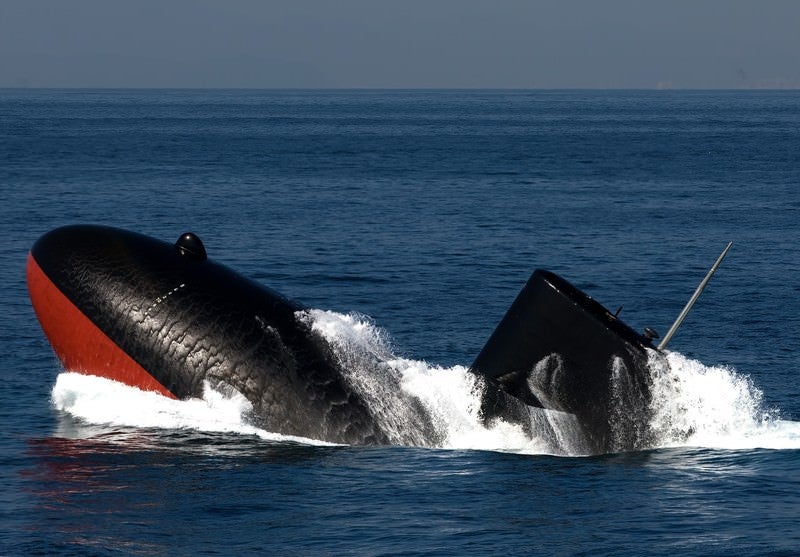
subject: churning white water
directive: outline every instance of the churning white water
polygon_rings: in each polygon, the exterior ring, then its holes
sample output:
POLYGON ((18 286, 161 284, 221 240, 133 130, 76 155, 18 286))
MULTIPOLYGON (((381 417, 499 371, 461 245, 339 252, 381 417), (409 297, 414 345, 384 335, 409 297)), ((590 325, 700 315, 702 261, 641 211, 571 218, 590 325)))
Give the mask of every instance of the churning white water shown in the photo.
POLYGON ((654 379, 652 407, 655 412, 650 426, 657 433, 657 446, 688 446, 735 449, 762 448, 784 449, 800 447, 800 423, 781 420, 778 409, 765 407, 762 393, 749 377, 727 367, 706 365, 675 352, 668 352, 667 357, 669 369, 659 369, 651 363, 651 369, 654 379))
MULTIPOLYGON (((451 449, 478 449, 540 454, 571 454, 571 416, 540 410, 532 413, 534 436, 530 437, 520 427, 500 421, 486 426, 479 416, 482 383, 463 366, 444 368, 422 361, 400 358, 392 353, 385 332, 364 316, 313 310, 301 316, 330 343, 348 373, 347 380, 360 392, 389 434, 401 444, 434 446, 451 449), (420 431, 421 414, 434 433, 420 431), (536 435, 538 421, 543 434, 536 435)), ((654 448, 684 446, 739 449, 756 448, 800 448, 800 423, 780 420, 777 411, 763 407, 762 394, 749 378, 729 368, 706 366, 672 351, 667 354, 668 368, 661 368, 655 358, 650 366, 654 378, 652 428, 655 433, 654 448)), ((240 395, 226 396, 206 385, 202 399, 177 401, 97 377, 65 372, 59 375, 51 395, 55 407, 82 421, 94 424, 236 433, 258 436, 266 440, 326 444, 315 440, 286 436, 254 427, 245 420, 251 404, 240 395)))

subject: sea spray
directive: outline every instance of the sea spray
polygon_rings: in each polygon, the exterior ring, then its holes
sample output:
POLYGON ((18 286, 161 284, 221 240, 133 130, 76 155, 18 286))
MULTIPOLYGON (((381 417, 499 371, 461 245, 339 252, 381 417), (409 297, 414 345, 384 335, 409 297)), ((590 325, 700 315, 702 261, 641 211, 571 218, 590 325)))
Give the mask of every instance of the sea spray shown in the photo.
POLYGON ((548 444, 539 439, 529 437, 519 425, 507 423, 499 420, 487 425, 479 413, 484 386, 481 378, 469 372, 468 368, 459 365, 447 368, 429 365, 425 362, 398 358, 389 364, 402 374, 401 386, 404 391, 418 398, 425 407, 442 436, 439 447, 453 449, 472 449, 495 450, 536 453, 548 453, 553 452, 548 444))
POLYGON ((757 445, 758 438, 773 431, 779 421, 779 414, 776 409, 764 408, 763 393, 755 386, 750 378, 726 366, 708 366, 675 352, 667 352, 668 368, 658 363, 658 359, 651 359, 650 365, 653 377, 652 396, 653 415, 651 425, 656 446, 690 445, 694 446, 732 448, 757 445))
POLYGON ((204 393, 202 398, 179 400, 167 398, 155 392, 145 391, 102 377, 62 371, 58 376, 51 393, 51 400, 53 407, 68 414, 82 422, 93 424, 103 424, 116 427, 154 428, 176 430, 186 429, 207 432, 232 433, 257 436, 269 441, 290 441, 318 445, 331 445, 329 443, 265 431, 249 424, 246 418, 252 406, 240 393, 222 393, 212 388, 208 382, 204 382, 204 393))
MULTIPOLYGON (((355 364, 354 380, 370 394, 369 403, 378 405, 378 419, 385 420, 395 431, 400 444, 458 449, 475 449, 534 454, 583 455, 572 437, 576 430, 573 417, 549 410, 531 409, 531 436, 519 426, 496 420, 487 425, 479 414, 484 383, 461 364, 446 369, 423 361, 397 357, 392 351, 386 333, 363 315, 313 311, 308 321, 331 343, 342 363, 355 364)), ((718 448, 800 448, 800 423, 780 420, 777 410, 764 408, 762 394, 750 378, 724 366, 708 366, 674 352, 667 352, 667 366, 655 357, 649 362, 653 381, 652 419, 650 423, 653 435, 651 448, 683 446, 718 448)), ((51 395, 54 407, 85 423, 124 427, 179 429, 252 435, 270 441, 330 445, 319 441, 289 436, 256 428, 247 419, 252 407, 239 393, 216 390, 206 383, 202 399, 174 400, 98 377, 66 372, 59 374, 51 395)))

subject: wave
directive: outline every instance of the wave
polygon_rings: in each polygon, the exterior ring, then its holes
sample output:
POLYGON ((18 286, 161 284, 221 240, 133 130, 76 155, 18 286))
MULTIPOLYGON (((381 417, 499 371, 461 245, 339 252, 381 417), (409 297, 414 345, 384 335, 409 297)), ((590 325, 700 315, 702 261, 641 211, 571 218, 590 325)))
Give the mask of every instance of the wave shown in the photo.
MULTIPOLYGON (((482 382, 464 366, 441 367, 419 360, 401 358, 393 353, 388 335, 364 315, 312 310, 303 315, 313 329, 326 338, 348 373, 347 380, 360 392, 381 424, 398 444, 460 450, 467 449, 539 454, 575 454, 570 448, 570 419, 558 412, 539 410, 538 419, 548 422, 538 435, 535 425, 531 436, 519 426, 499 421, 486 425, 479 416, 482 382), (420 428, 423 421, 435 430, 434 435, 420 428)), ((762 394, 749 377, 727 367, 706 365, 671 351, 667 355, 668 367, 661 368, 654 357, 650 365, 653 378, 652 448, 687 447, 734 449, 800 449, 800 423, 780 419, 779 410, 764 407, 762 394)), ((330 443, 266 431, 247 422, 251 404, 239 393, 220 393, 206 383, 202 399, 174 400, 99 377, 64 372, 59 375, 52 391, 52 405, 83 423, 127 427, 230 433, 255 436, 266 441, 326 445, 330 443)))
POLYGON ((68 414, 86 424, 100 424, 118 427, 149 428, 173 430, 192 430, 210 433, 233 433, 256 436, 267 441, 300 443, 318 445, 332 445, 321 441, 266 431, 248 424, 246 417, 252 405, 239 393, 221 393, 205 382, 203 398, 183 400, 170 399, 154 392, 141 390, 106 378, 71 372, 62 372, 58 376, 52 391, 51 399, 55 408, 68 414))

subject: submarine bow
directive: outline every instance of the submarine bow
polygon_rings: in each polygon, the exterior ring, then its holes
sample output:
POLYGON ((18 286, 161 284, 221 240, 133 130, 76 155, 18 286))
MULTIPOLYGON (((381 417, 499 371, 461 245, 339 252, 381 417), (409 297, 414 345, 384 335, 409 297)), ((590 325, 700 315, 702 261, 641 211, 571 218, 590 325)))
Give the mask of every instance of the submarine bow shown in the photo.
POLYGON ((303 306, 206 258, 203 245, 195 235, 183 235, 174 245, 128 231, 102 226, 75 225, 57 229, 42 236, 32 247, 26 268, 31 301, 44 332, 66 369, 104 377, 180 399, 202 396, 203 381, 237 390, 253 404, 253 421, 272 431, 348 444, 387 443, 388 439, 365 404, 343 378, 328 345, 295 315, 303 306))
MULTIPOLYGON (((201 396, 205 382, 242 393, 252 405, 252 422, 273 432, 349 444, 436 444, 439 440, 430 417, 417 401, 415 431, 402 435, 382 424, 379 413, 349 379, 331 345, 300 316, 308 308, 209 259, 200 238, 188 232, 172 244, 125 230, 103 226, 73 225, 48 232, 35 243, 28 256, 27 278, 31 302, 47 338, 66 369, 105 377, 180 400, 201 396)), ((541 433, 536 424, 553 423, 548 412, 570 416, 581 437, 578 452, 597 453, 633 449, 647 445, 649 394, 648 366, 649 340, 633 331, 598 303, 554 273, 536 270, 469 369, 485 382, 481 412, 486 423, 498 419, 519 424, 532 435, 541 433)))

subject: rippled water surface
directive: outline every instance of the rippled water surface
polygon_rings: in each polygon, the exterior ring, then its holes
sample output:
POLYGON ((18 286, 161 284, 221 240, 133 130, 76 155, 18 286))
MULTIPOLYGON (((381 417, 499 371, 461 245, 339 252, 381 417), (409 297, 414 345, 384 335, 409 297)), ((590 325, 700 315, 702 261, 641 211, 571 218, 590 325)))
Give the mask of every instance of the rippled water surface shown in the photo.
POLYGON ((0 466, 0 555, 323 554, 792 555, 800 551, 800 391, 798 346, 800 335, 800 98, 798 92, 199 91, 0 90, 0 278, 0 341, 0 415, 4 428, 0 466), (418 397, 448 432, 440 447, 342 447, 278 435, 247 424, 245 401, 208 391, 202 400, 178 402, 60 369, 28 303, 23 271, 28 250, 41 233, 77 221, 114 225, 172 241, 187 229, 200 234, 211 257, 316 309, 316 324, 344 350, 376 350, 386 357, 403 390, 418 397), (476 401, 466 369, 535 267, 556 271, 614 311, 637 330, 649 325, 664 333, 722 248, 732 239, 735 246, 670 346, 670 377, 655 390, 660 443, 649 451, 590 457, 554 456, 513 428, 486 429, 476 417, 476 401), (680 441, 669 434, 676 424, 692 435, 680 441))

